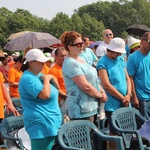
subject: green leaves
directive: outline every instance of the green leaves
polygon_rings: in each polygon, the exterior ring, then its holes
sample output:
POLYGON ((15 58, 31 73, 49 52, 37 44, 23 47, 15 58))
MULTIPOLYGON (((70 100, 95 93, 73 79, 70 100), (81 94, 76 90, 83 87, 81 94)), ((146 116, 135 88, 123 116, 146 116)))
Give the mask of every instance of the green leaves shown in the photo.
POLYGON ((82 34, 88 36, 92 41, 102 40, 102 36, 101 32, 106 28, 110 28, 113 32, 115 36, 123 37, 124 38, 127 34, 125 31, 126 28, 133 24, 144 24, 150 28, 150 0, 120 0, 119 2, 115 1, 110 2, 106 1, 105 2, 101 1, 88 5, 83 6, 75 10, 73 15, 71 16, 61 12, 57 13, 55 17, 51 20, 44 19, 37 16, 32 15, 28 10, 18 9, 14 12, 9 11, 7 8, 3 7, 0 8, 0 23, 1 21, 0 30, 0 47, 3 47, 7 42, 7 38, 13 33, 14 33, 26 30, 28 31, 43 32, 47 32, 53 35, 58 38, 63 32, 72 30, 77 31, 82 34))

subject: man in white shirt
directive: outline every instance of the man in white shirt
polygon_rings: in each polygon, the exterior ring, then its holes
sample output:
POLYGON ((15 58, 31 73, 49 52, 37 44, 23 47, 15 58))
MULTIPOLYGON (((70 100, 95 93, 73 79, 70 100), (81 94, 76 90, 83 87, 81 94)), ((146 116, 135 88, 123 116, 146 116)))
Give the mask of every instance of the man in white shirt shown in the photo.
POLYGON ((96 54, 98 58, 102 57, 105 53, 106 55, 107 49, 107 47, 111 40, 112 40, 113 36, 113 34, 111 30, 109 29, 105 29, 103 32, 103 37, 104 41, 99 45, 96 51, 96 54))

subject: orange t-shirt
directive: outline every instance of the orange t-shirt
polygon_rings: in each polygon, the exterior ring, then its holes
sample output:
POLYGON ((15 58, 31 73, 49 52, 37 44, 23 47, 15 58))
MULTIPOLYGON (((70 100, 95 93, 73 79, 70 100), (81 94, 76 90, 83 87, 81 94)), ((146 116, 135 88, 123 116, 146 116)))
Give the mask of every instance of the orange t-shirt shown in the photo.
POLYGON ((10 69, 15 63, 14 61, 10 61, 12 62, 8 63, 10 69))
POLYGON ((2 90, 1 84, 5 82, 3 81, 5 81, 1 72, 0 73, 0 117, 1 119, 4 118, 4 100, 2 90))
MULTIPOLYGON (((56 64, 54 64, 50 69, 49 74, 52 74, 57 80, 60 87, 60 91, 61 90, 66 93, 66 90, 63 77, 62 68, 62 67, 56 64)), ((60 100, 61 100, 60 96, 59 99, 60 100)))
POLYGON ((45 74, 49 74, 49 72, 50 68, 45 64, 44 64, 43 68, 41 72, 41 73, 45 74))
MULTIPOLYGON (((15 82, 19 82, 20 79, 22 75, 22 72, 17 70, 13 67, 12 66, 8 72, 8 82, 11 83, 15 82)), ((9 86, 9 88, 10 96, 15 98, 19 98, 20 97, 19 93, 18 86, 9 86)))

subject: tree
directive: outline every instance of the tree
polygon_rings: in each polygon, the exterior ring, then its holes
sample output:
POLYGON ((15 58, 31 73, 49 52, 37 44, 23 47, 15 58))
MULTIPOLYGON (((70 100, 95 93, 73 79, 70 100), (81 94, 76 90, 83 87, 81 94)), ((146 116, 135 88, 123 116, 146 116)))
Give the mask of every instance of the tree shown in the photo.
POLYGON ((137 17, 136 15, 137 22, 141 23, 139 24, 144 24, 150 27, 150 8, 149 10, 150 6, 150 0, 133 0, 132 7, 137 10, 137 17))
POLYGON ((101 34, 102 36, 101 32, 104 30, 104 26, 102 22, 98 22, 95 18, 90 16, 87 14, 83 14, 83 16, 81 18, 84 25, 83 29, 82 30, 81 34, 88 36, 91 40, 95 41, 100 40, 102 39, 101 34))
POLYGON ((72 30, 73 29, 73 25, 70 18, 69 17, 69 16, 61 12, 62 13, 57 13, 56 17, 55 17, 50 21, 49 30, 51 34, 58 38, 59 38, 62 33, 66 31, 72 30))
POLYGON ((84 27, 84 25, 81 18, 78 14, 73 14, 71 17, 71 19, 73 26, 72 30, 76 31, 80 33, 81 33, 84 27))
POLYGON ((9 11, 8 9, 4 7, 0 8, 0 20, 1 24, 0 29, 0 49, 7 43, 7 38, 13 33, 14 33, 26 30, 38 32, 47 32, 53 35, 58 38, 59 38, 62 33, 70 30, 74 30, 82 34, 86 35, 92 40, 100 40, 102 39, 101 35, 101 31, 106 28, 110 28, 113 32, 115 36, 123 37, 127 34, 125 31, 126 28, 133 24, 144 24, 150 27, 150 0, 118 0, 120 1, 107 2, 109 1, 102 2, 104 1, 99 1, 95 3, 83 6, 75 10, 73 14, 70 19, 68 15, 61 12, 56 14, 56 15, 51 21, 32 15, 28 10, 18 9, 14 12, 9 11))
POLYGON ((14 14, 6 8, 5 7, 1 7, 3 8, 0 8, 0 20, 1 24, 0 29, 0 48, 1 48, 6 44, 8 35, 9 35, 10 31, 11 30, 7 30, 9 29, 8 26, 9 23, 7 18, 9 17, 7 16, 11 16, 14 14))

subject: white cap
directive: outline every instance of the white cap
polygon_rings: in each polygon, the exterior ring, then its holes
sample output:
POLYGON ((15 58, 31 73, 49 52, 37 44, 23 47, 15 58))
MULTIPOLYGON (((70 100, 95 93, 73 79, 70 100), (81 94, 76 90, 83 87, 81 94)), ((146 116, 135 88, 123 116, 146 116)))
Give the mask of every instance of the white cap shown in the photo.
POLYGON ((110 42, 107 47, 109 50, 120 53, 126 53, 125 46, 125 42, 122 38, 116 37, 117 38, 113 38, 110 42))
POLYGON ((48 59, 49 57, 49 61, 54 62, 54 59, 50 53, 44 53, 44 54, 48 59))
POLYGON ((28 51, 25 57, 27 62, 37 60, 35 61, 41 62, 45 62, 49 60, 49 58, 45 56, 43 52, 39 49, 32 49, 28 51))
POLYGON ((19 57, 20 56, 20 52, 16 52, 11 55, 14 56, 19 57))
POLYGON ((135 38, 131 36, 128 36, 127 40, 128 46, 129 44, 130 49, 132 49, 138 46, 140 46, 140 42, 142 42, 140 40, 135 38))

